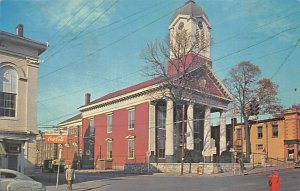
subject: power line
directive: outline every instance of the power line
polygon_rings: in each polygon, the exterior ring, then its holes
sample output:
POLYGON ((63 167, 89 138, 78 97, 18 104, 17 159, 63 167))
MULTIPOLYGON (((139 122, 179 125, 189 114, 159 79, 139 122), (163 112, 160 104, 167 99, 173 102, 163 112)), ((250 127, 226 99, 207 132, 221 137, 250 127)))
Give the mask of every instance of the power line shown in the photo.
POLYGON ((213 62, 217 62, 225 58, 241 52, 249 49, 258 45, 263 44, 263 43, 272 39, 282 34, 283 33, 293 30, 298 29, 300 26, 299 24, 299 26, 291 28, 286 29, 279 32, 271 36, 256 43, 248 46, 239 50, 228 54, 215 59, 214 61, 213 59, 213 62))
MULTIPOLYGON (((276 34, 261 41, 257 43, 244 48, 240 50, 229 54, 215 60, 213 61, 219 61, 227 57, 237 53, 248 49, 255 46, 263 43, 281 34, 290 30, 293 30, 299 27, 294 27, 296 28, 292 28, 284 30, 276 34)), ((97 86, 98 85, 93 85, 95 86, 90 86, 90 87, 79 90, 74 91, 70 93, 66 94, 62 96, 56 96, 53 98, 49 98, 45 100, 48 100, 53 99, 65 96, 82 91, 83 90, 89 89, 89 88, 97 86)), ((286 50, 292 48, 290 47, 285 49, 273 52, 272 52, 269 54, 259 57, 260 58, 265 57, 272 54, 277 53, 280 51, 286 50)), ((140 69, 128 75, 134 74, 138 72, 143 70, 144 69, 140 69)), ((116 80, 119 78, 115 78, 117 79, 111 80, 112 81, 116 80)), ((96 49, 95 53, 97 51, 96 49)), ((45 101, 44 99, 43 101, 45 101)))
POLYGON ((290 51, 282 62, 278 67, 274 73, 271 77, 272 80, 278 73, 282 67, 286 62, 288 59, 292 54, 295 50, 296 48, 300 43, 300 37, 298 40, 291 51, 290 51))
MULTIPOLYGON (((51 58, 53 57, 50 57, 57 53, 65 47, 70 43, 76 39, 79 35, 91 26, 95 22, 106 13, 114 6, 116 5, 116 3, 120 0, 116 0, 110 7, 96 17, 96 19, 94 19, 90 24, 89 23, 87 27, 80 31, 72 38, 64 43, 64 45, 62 42, 62 46, 55 52, 49 55, 45 58, 45 61, 50 59, 51 58)), ((87 15, 79 25, 83 23, 88 17, 102 5, 105 1, 106 0, 102 0, 101 3, 100 3, 87 15)), ((58 45, 54 46, 52 50, 54 50, 54 48, 58 45)), ((60 43, 59 45, 61 45, 60 43)))
MULTIPOLYGON (((153 8, 158 6, 158 5, 154 5, 156 6, 146 8, 146 9, 141 10, 136 12, 121 19, 113 22, 107 25, 103 26, 100 27, 93 30, 87 32, 81 35, 81 37, 83 37, 89 34, 99 30, 100 29, 102 29, 110 27, 125 20, 127 20, 127 19, 140 14, 141 13, 145 13, 147 11, 152 9, 153 8)), ((143 17, 141 16, 136 19, 121 25, 122 26, 126 26, 128 24, 140 19, 143 19, 143 17)), ((160 6, 162 5, 165 4, 168 6, 169 6, 168 2, 166 1, 164 2, 159 4, 159 5, 160 6)), ((120 29, 119 27, 121 26, 118 26, 118 28, 115 28, 107 32, 111 32, 113 30, 120 29)), ((160 8, 161 8, 161 7, 158 7, 160 8)))
MULTIPOLYGON (((129 33, 128 33, 122 37, 110 43, 103 47, 99 48, 92 52, 86 55, 84 58, 85 59, 90 56, 94 55, 94 54, 107 48, 129 37, 139 31, 160 20, 160 19, 164 18, 170 14, 174 12, 174 10, 170 11, 172 12, 169 12, 161 17, 158 18, 145 25, 144 25, 129 33)), ((38 78, 40 79, 45 77, 51 74, 59 71, 63 69, 72 64, 73 66, 75 63, 79 63, 83 60, 77 60, 77 62, 72 62, 51 72, 50 72, 38 78)))
POLYGON ((65 26, 66 26, 70 23, 72 19, 74 19, 78 13, 80 13, 83 8, 90 2, 88 1, 86 1, 86 3, 82 5, 79 9, 75 11, 75 14, 70 17, 63 25, 63 26, 60 27, 58 31, 51 36, 50 35, 49 41, 53 38, 65 28, 65 26))
MULTIPOLYGON (((216 59, 219 60, 224 59, 226 57, 239 52, 246 50, 259 44, 261 44, 267 41, 268 40, 269 40, 285 32, 296 29, 297 28, 299 28, 299 25, 298 27, 290 28, 282 31, 276 34, 271 36, 272 37, 269 37, 255 44, 253 44, 247 47, 233 53, 229 54, 226 56, 220 57, 222 58, 216 59)), ((138 30, 137 28, 136 32, 138 30)))

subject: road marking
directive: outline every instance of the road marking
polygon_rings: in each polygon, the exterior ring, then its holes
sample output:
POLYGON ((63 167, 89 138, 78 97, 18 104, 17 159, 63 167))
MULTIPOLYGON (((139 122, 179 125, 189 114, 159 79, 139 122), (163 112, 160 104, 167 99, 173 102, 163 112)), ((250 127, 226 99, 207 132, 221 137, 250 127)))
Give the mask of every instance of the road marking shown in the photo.
MULTIPOLYGON (((93 190, 95 189, 102 188, 106 186, 109 186, 111 184, 107 184, 103 185, 95 187, 84 188, 80 188, 79 191, 93 190)), ((76 190, 78 189, 74 189, 72 190, 76 190)))

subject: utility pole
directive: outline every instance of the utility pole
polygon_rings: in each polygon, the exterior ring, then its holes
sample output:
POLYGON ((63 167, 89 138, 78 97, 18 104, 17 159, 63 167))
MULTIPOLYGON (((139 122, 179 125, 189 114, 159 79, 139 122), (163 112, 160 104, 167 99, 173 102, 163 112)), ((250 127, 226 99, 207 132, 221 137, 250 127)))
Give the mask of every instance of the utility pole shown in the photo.
POLYGON ((61 158, 63 145, 61 144, 59 144, 59 158, 58 163, 59 161, 57 173, 56 187, 56 191, 58 190, 58 186, 59 178, 60 170, 61 158))
POLYGON ((79 171, 80 167, 81 158, 80 153, 80 132, 79 131, 80 127, 78 124, 77 129, 77 161, 78 159, 77 164, 77 168, 79 171))
POLYGON ((185 106, 183 103, 182 112, 182 141, 181 156, 182 156, 181 159, 181 175, 183 175, 183 168, 184 156, 185 158, 184 153, 184 143, 185 135, 184 126, 185 128, 184 123, 185 110, 185 106))

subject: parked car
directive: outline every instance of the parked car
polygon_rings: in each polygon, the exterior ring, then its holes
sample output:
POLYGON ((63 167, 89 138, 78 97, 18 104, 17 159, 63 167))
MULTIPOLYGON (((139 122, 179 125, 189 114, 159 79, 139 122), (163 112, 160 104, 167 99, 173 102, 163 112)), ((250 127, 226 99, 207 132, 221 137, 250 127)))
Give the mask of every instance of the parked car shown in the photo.
POLYGON ((46 191, 46 189, 43 185, 42 183, 38 182, 27 176, 19 172, 13 170, 5 169, 0 169, 0 190, 3 191, 46 191))
POLYGON ((295 161, 295 168, 300 168, 300 161, 299 159, 296 163, 295 161))

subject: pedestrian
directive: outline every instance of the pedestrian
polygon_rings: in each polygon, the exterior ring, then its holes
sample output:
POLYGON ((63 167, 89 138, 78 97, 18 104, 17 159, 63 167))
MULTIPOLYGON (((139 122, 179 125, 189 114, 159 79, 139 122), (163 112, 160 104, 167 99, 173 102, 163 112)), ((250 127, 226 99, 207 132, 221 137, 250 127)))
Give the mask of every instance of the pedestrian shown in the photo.
POLYGON ((66 177, 67 185, 67 189, 70 191, 72 191, 72 185, 75 178, 75 172, 71 167, 71 165, 69 165, 68 168, 65 173, 66 177))
POLYGON ((239 160, 240 166, 240 171, 241 175, 244 175, 244 162, 242 156, 239 160))

